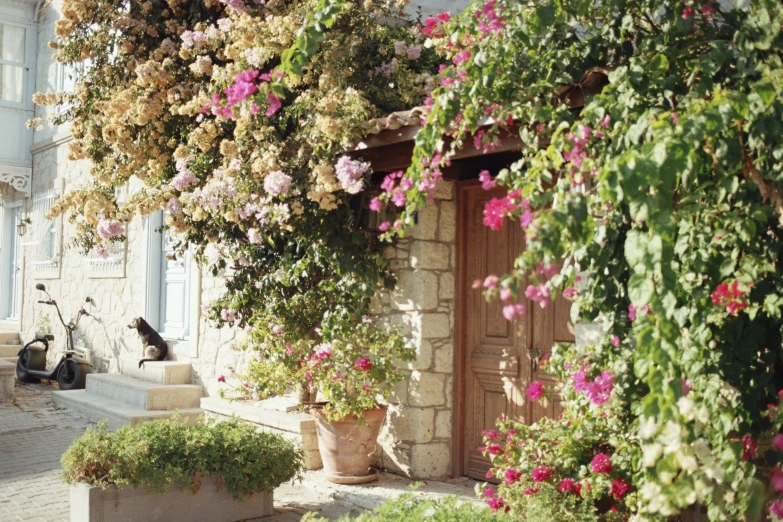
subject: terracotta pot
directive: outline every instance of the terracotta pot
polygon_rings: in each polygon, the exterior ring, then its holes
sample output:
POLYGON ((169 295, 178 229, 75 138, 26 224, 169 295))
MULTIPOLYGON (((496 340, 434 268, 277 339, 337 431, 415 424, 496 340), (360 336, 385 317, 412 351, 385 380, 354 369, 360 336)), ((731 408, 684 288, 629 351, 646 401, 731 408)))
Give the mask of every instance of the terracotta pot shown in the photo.
POLYGON ((383 406, 378 409, 367 411, 365 415, 365 422, 357 425, 357 418, 353 415, 345 417, 337 421, 328 421, 322 409, 313 407, 310 411, 316 421, 319 449, 323 463, 324 473, 330 482, 345 484, 355 484, 369 482, 377 479, 377 475, 370 467, 377 444, 378 435, 387 412, 387 407, 383 406))

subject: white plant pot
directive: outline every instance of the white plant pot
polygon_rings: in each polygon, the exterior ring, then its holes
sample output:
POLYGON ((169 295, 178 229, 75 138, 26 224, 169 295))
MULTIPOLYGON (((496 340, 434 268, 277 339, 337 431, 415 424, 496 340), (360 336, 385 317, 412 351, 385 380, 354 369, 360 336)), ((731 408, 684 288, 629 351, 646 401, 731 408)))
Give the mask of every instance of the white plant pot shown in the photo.
POLYGON ((201 488, 194 494, 189 488, 182 490, 175 486, 160 494, 141 488, 112 486, 103 488, 80 483, 72 484, 70 488, 70 522, 138 522, 142 521, 189 522, 199 521, 220 522, 232 522, 269 516, 274 514, 272 491, 254 494, 237 501, 225 487, 218 488, 218 479, 211 477, 202 478, 201 488))

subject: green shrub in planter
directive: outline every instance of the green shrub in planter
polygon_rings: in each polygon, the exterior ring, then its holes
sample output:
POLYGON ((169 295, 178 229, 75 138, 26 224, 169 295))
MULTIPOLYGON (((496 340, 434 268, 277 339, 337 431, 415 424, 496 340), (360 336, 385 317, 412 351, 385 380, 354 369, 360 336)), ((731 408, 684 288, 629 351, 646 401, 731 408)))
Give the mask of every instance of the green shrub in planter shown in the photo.
MULTIPOLYGON (((339 519, 338 522, 479 522, 495 522, 500 518, 507 518, 500 514, 494 515, 488 508, 468 502, 460 503, 457 496, 449 496, 439 500, 418 497, 411 493, 406 493, 379 506, 371 512, 364 513, 354 518, 347 515, 339 519)), ((313 514, 307 514, 301 522, 325 522, 328 520, 313 514)))
POLYGON ((63 469, 62 478, 67 483, 81 482, 96 486, 136 486, 163 493, 172 484, 195 491, 199 489, 202 476, 218 476, 237 500, 254 492, 270 491, 287 481, 301 477, 303 453, 300 447, 279 435, 268 433, 259 433, 250 425, 234 421, 207 425, 187 426, 166 419, 124 427, 114 432, 108 432, 104 423, 76 438, 61 460, 63 469))

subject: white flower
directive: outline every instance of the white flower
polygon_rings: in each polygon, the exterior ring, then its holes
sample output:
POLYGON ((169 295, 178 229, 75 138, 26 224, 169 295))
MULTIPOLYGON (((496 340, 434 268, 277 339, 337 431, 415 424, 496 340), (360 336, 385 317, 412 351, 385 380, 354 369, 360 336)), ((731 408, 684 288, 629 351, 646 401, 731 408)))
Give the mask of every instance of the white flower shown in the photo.
POLYGON ((659 439, 664 446, 664 453, 669 454, 678 452, 682 443, 682 428, 678 423, 671 421, 667 421, 667 422, 659 438, 659 439))
POLYGON ((658 443, 651 444, 642 446, 643 454, 643 465, 646 467, 654 467, 657 463, 663 451, 662 445, 658 443))
POLYGON ((725 477, 725 472, 721 466, 719 462, 715 461, 712 465, 705 468, 705 473, 707 477, 714 480, 719 483, 722 483, 725 477))
POLYGON ((694 401, 688 397, 684 396, 677 401, 677 405, 680 413, 686 420, 690 421, 694 419, 695 415, 696 406, 694 401))
POLYGON ((676 456, 679 463, 682 469, 690 474, 698 469, 698 463, 695 457, 691 455, 686 455, 683 451, 679 451, 676 456))
POLYGON ((266 192, 272 196, 278 196, 287 193, 290 187, 292 180, 291 176, 289 176, 281 171, 273 171, 268 174, 264 180, 264 188, 266 192))
POLYGON ((709 442, 706 438, 700 438, 693 442, 691 446, 692 450, 697 457, 704 462, 711 461, 713 458, 709 442))
POLYGON ((709 411, 706 407, 702 406, 698 411, 696 415, 696 420, 701 423, 706 425, 709 421, 710 416, 709 411))
POLYGON ((653 437, 657 434, 658 430, 657 422, 654 417, 642 417, 640 421, 639 434, 642 439, 649 439, 653 437))

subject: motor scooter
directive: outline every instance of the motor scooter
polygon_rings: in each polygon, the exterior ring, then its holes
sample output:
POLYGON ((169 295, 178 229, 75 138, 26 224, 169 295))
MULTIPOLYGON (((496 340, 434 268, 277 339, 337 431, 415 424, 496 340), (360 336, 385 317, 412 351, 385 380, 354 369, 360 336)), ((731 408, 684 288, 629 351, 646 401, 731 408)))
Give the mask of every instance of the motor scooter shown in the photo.
MULTIPOLYGON (((35 288, 46 293, 48 300, 39 300, 38 303, 53 306, 57 309, 57 314, 67 333, 67 347, 59 361, 52 369, 46 369, 46 360, 50 342, 54 341, 54 334, 36 332, 35 339, 26 344, 19 352, 16 369, 17 378, 22 382, 31 383, 40 382, 41 379, 52 381, 57 380, 60 390, 69 390, 84 389, 86 384, 86 376, 92 372, 92 366, 88 361, 78 356, 74 349, 73 333, 76 329, 82 316, 90 315, 83 307, 79 311, 75 322, 71 317, 67 323, 63 318, 56 301, 51 298, 44 285, 39 283, 35 288)), ((87 297, 86 302, 92 302, 91 298, 87 297)))

